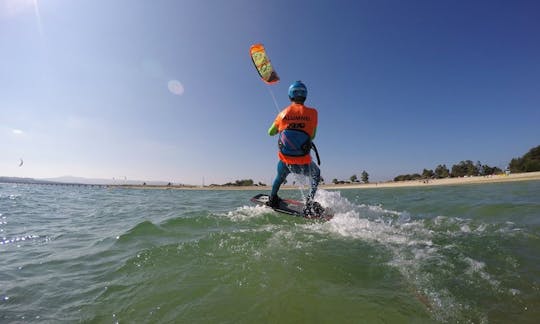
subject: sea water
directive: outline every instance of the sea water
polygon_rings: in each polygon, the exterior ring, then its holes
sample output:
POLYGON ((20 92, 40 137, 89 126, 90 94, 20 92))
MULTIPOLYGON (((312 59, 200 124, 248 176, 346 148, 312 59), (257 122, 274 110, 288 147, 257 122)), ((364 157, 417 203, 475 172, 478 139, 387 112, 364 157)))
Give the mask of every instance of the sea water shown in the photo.
MULTIPOLYGON (((255 191, 150 190, 38 185, 0 184, 0 323, 82 322, 106 323, 538 323, 540 316, 540 180, 510 183, 409 188, 319 190, 317 200, 335 211, 332 221, 322 223, 280 214, 248 202, 255 191)), ((299 198, 299 190, 281 191, 282 196, 299 198)))

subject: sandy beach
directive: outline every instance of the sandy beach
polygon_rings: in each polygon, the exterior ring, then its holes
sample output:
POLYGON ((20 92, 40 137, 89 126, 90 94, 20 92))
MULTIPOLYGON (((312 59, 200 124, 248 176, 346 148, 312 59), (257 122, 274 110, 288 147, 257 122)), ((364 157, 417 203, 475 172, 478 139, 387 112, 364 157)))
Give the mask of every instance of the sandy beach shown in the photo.
MULTIPOLYGON (((355 183, 347 184, 322 184, 318 187, 327 190, 360 189, 388 188, 401 187, 413 187, 430 186, 451 185, 474 184, 504 182, 521 181, 540 180, 540 172, 531 172, 527 173, 520 173, 505 175, 482 176, 455 178, 404 181, 396 182, 393 181, 364 184, 355 183)), ((268 191, 272 188, 269 186, 191 186, 186 185, 180 186, 130 185, 111 185, 110 188, 125 188, 148 189, 192 190, 251 190, 268 191)), ((285 190, 297 189, 297 186, 285 185, 280 189, 285 190)))
POLYGON ((390 182, 383 182, 364 184, 325 185, 321 187, 331 189, 346 189, 379 188, 406 187, 434 186, 445 185, 477 184, 485 183, 506 182, 519 181, 540 180, 540 172, 531 172, 527 173, 519 173, 506 175, 478 176, 470 177, 452 178, 421 180, 390 182))

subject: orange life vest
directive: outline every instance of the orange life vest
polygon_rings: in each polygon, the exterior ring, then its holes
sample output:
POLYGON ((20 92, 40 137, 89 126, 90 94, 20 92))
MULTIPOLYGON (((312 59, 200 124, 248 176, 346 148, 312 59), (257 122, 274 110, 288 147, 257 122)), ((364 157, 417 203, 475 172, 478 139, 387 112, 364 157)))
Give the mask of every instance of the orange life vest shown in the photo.
MULTIPOLYGON (((308 134, 311 139, 314 136, 318 121, 318 114, 316 109, 305 106, 299 103, 293 103, 278 114, 274 122, 279 133, 281 133, 286 130, 295 130, 304 132, 308 134)), ((280 160, 287 164, 309 164, 311 161, 311 157, 308 150, 306 155, 298 156, 293 156, 285 155, 280 149, 278 156, 280 160)))

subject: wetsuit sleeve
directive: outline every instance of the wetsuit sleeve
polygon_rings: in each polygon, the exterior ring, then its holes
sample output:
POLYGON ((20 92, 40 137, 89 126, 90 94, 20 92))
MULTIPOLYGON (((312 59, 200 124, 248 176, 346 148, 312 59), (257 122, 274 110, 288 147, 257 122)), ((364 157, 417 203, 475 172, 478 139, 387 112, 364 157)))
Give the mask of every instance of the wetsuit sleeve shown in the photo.
POLYGON ((273 136, 277 134, 278 133, 278 129, 275 123, 272 123, 271 127, 268 130, 268 134, 271 136, 273 136))
POLYGON ((272 136, 276 135, 279 131, 279 126, 278 126, 281 122, 282 117, 283 119, 284 112, 285 110, 283 111, 277 115, 274 121, 268 130, 268 134, 271 136, 272 136))

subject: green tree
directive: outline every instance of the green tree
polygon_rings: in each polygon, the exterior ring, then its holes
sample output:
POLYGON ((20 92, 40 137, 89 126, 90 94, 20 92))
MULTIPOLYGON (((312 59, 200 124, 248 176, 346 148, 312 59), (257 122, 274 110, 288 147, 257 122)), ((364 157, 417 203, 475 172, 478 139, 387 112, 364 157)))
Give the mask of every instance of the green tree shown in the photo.
POLYGON ((444 164, 442 165, 438 165, 435 170, 434 172, 436 177, 439 178, 447 178, 450 176, 450 172, 448 168, 444 164))
POLYGON ((488 175, 501 174, 502 172, 502 170, 500 168, 496 167, 491 167, 488 165, 482 165, 480 173, 480 175, 486 176, 488 175))
POLYGON ((435 174, 433 170, 424 169, 422 173, 422 178, 426 179, 430 179, 433 178, 435 174))
POLYGON ((519 158, 513 158, 509 164, 508 167, 511 172, 517 172, 515 173, 524 172, 529 172, 540 171, 540 145, 531 149, 525 154, 519 158))
POLYGON ((364 170, 361 174, 361 178, 363 183, 369 183, 369 174, 364 170))
POLYGON ((240 180, 237 180, 236 183, 237 185, 242 186, 253 186, 254 182, 252 179, 244 179, 240 180))
POLYGON ((350 181, 353 182, 353 183, 358 181, 358 179, 356 175, 352 175, 350 178, 350 181))
POLYGON ((254 185, 254 181, 251 179, 243 179, 241 180, 237 180, 233 183, 226 183, 225 186, 252 186, 254 185))
POLYGON ((461 162, 457 164, 452 166, 451 176, 453 177, 474 176, 479 174, 479 170, 475 164, 470 160, 465 160, 467 161, 461 161, 461 162))
POLYGON ((337 184, 338 183, 338 179, 336 178, 335 177, 332 181, 333 184, 337 184))
POLYGON ((475 166, 475 173, 474 175, 476 176, 481 175, 482 171, 482 163, 479 161, 478 160, 475 166))
POLYGON ((393 181, 406 181, 417 180, 422 179, 422 176, 420 174, 416 173, 415 174, 411 174, 399 175, 393 179, 395 180, 393 181))

